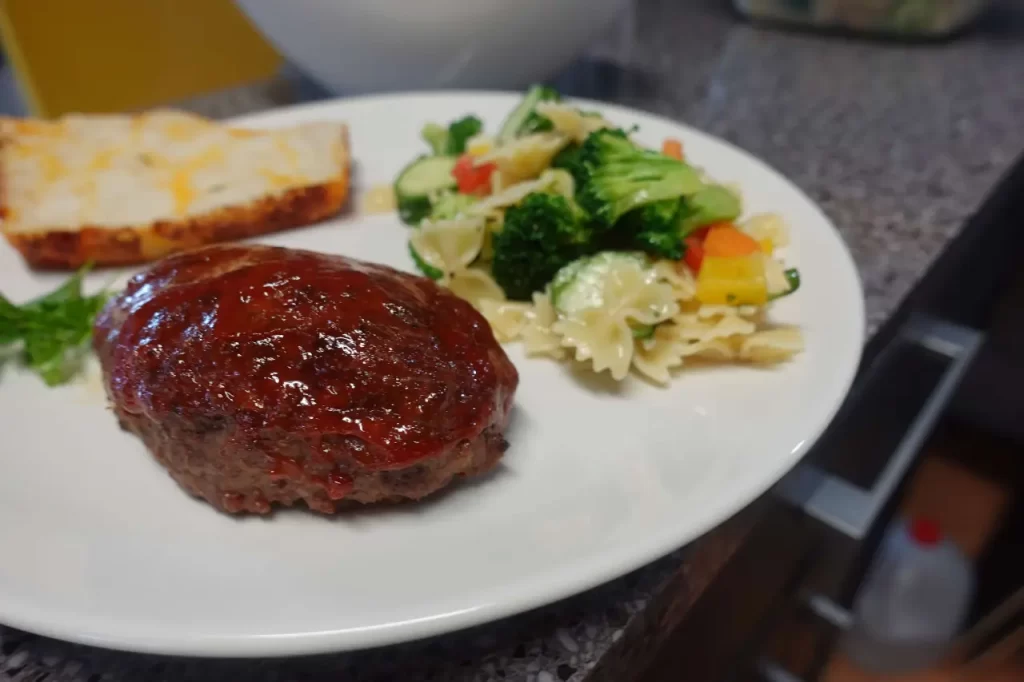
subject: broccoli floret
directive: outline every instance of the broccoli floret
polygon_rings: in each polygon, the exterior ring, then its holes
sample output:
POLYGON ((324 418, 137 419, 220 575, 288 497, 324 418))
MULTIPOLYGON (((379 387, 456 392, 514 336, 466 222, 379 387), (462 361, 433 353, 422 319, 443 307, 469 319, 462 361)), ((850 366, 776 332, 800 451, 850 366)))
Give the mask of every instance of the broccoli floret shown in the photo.
POLYGON ((421 131, 421 136, 427 143, 430 147, 433 155, 444 155, 448 142, 448 132, 446 128, 436 123, 427 123, 421 131))
POLYGON ((554 129, 554 124, 549 118, 533 110, 526 119, 518 131, 517 136, 523 136, 535 133, 548 132, 554 129))
POLYGON ((735 219, 740 213, 741 209, 738 197, 724 187, 712 184, 687 197, 664 200, 645 205, 628 213, 614 229, 611 235, 618 243, 642 250, 653 255, 676 260, 682 257, 684 250, 683 239, 693 231, 711 224, 735 219))
POLYGON ((718 222, 733 220, 741 214, 741 206, 739 198, 731 191, 720 185, 710 185, 693 194, 682 201, 679 219, 679 229, 682 237, 697 229, 718 222))
POLYGON ((479 202, 479 197, 450 191, 441 193, 431 197, 431 209, 427 218, 432 221, 449 220, 457 218, 473 205, 479 202))
POLYGON ((449 155, 455 155, 464 153, 466 149, 466 145, 468 140, 481 132, 483 127, 480 119, 474 116, 470 115, 451 123, 448 128, 448 136, 446 153, 449 155))
POLYGON ((627 214, 616 231, 621 229, 630 235, 633 247, 660 257, 677 260, 683 256, 683 249, 682 235, 679 228, 682 209, 680 199, 668 199, 645 205, 627 214))
POLYGON ((581 147, 577 183, 577 201, 603 227, 610 228, 625 214, 639 207, 659 201, 690 195, 701 189, 703 184, 696 170, 684 163, 654 151, 639 148, 630 141, 623 130, 604 129, 591 133, 581 147))
POLYGON ((492 266, 493 276, 509 298, 516 300, 528 300, 533 292, 542 290, 563 266, 589 251, 592 239, 592 233, 585 215, 573 202, 559 195, 544 193, 531 193, 519 204, 508 209, 505 215, 503 229, 493 237, 494 252, 492 266))
POLYGON ((583 169, 581 165, 581 146, 575 143, 571 143, 565 147, 553 158, 552 167, 565 170, 571 174, 576 182, 579 183, 583 176, 583 169))
POLYGON ((533 112, 527 120, 520 132, 521 137, 532 133, 548 132, 554 130, 554 124, 550 119, 540 114, 533 112))
POLYGON ((498 133, 498 141, 505 142, 529 133, 551 130, 554 126, 549 119, 539 114, 535 110, 537 103, 544 101, 559 102, 562 96, 554 89, 548 86, 534 85, 527 92, 523 99, 504 121, 498 133))
POLYGON ((445 128, 435 123, 427 123, 421 131, 421 137, 429 144, 434 155, 458 155, 465 152, 467 141, 481 132, 483 128, 482 121, 474 116, 468 115, 451 123, 445 128))

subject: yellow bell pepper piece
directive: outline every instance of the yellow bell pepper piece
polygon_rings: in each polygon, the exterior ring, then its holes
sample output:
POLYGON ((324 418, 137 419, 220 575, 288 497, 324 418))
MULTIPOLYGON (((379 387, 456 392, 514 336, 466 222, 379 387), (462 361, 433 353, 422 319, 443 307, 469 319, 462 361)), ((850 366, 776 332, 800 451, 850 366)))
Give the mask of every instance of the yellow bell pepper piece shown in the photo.
POLYGON ((477 157, 482 156, 490 152, 494 149, 494 138, 480 134, 469 139, 466 145, 466 152, 472 156, 477 157))
POLYGON ((767 285, 762 253, 737 257, 705 257, 697 278, 697 299, 704 304, 750 305, 764 305, 768 299, 767 285))
POLYGON ((766 254, 771 255, 774 249, 774 245, 773 240, 769 237, 765 237, 759 240, 758 239, 762 251, 766 254))

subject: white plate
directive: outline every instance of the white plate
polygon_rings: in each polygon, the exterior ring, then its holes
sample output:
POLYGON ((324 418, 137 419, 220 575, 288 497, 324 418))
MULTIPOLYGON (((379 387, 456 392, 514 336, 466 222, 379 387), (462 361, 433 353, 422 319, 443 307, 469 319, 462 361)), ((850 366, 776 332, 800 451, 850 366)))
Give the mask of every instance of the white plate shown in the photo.
MULTIPOLYGON (((686 373, 664 390, 631 378, 616 391, 600 380, 583 384, 556 362, 525 358, 516 345, 507 348, 522 377, 506 457, 498 472, 420 504, 352 512, 330 519, 303 511, 286 511, 269 518, 230 518, 183 494, 132 435, 122 432, 107 409, 96 374, 67 388, 47 389, 36 377, 8 368, 0 383, 0 622, 38 633, 106 647, 203 656, 260 656, 360 648, 437 634, 533 608, 605 582, 689 542, 755 499, 792 467, 826 426, 849 388, 862 349, 864 307, 853 262, 831 222, 795 187, 761 162, 730 145, 679 124, 624 108, 590 102, 618 124, 640 126, 639 140, 655 146, 667 135, 682 139, 688 157, 715 177, 742 186, 747 212, 776 211, 787 217, 794 238, 786 257, 802 271, 803 288, 774 307, 774 318, 804 327, 808 350, 777 371, 730 367, 686 373)), ((246 118, 241 124, 270 127, 317 119, 346 120, 351 126, 359 189, 387 181, 424 148, 417 135, 422 124, 476 112, 494 129, 519 98, 506 94, 451 93, 364 98, 318 104, 246 118)), ((392 215, 342 219, 265 238, 264 242, 344 254, 411 270, 406 250, 407 229, 392 215)), ((16 301, 43 292, 63 276, 30 274, 13 250, 0 246, 0 290, 16 301)))

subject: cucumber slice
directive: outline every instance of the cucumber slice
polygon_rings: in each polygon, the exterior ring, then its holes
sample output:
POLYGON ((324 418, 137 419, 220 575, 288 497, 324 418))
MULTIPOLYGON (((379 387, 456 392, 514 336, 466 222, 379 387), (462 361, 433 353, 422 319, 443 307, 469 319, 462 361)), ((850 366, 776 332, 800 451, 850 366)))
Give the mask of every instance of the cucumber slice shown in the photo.
POLYGON ((408 244, 408 249, 412 260, 419 271, 429 278, 436 281, 441 279, 444 275, 443 271, 427 263, 419 254, 415 249, 411 240, 408 244))
POLYGON ((561 98, 558 92, 547 86, 534 85, 529 89, 515 109, 511 112, 502 124, 497 137, 498 142, 507 142, 520 135, 535 109, 537 104, 542 101, 559 101, 561 98))
POLYGON ((429 216, 430 220, 435 221, 453 220, 461 216, 480 201, 479 197, 459 193, 449 190, 431 194, 431 208, 429 216))
POLYGON ((768 300, 771 301, 787 296, 795 292, 800 288, 801 282, 801 277, 799 271, 795 268, 785 269, 783 273, 788 286, 786 290, 780 292, 769 294, 768 300))
POLYGON ((418 224, 431 210, 430 195, 439 191, 450 190, 456 188, 456 182, 451 173, 458 159, 448 156, 432 156, 418 158, 402 170, 396 179, 394 187, 400 218, 408 224, 418 224))
POLYGON ((615 252, 609 251, 576 260, 563 267, 554 277, 551 284, 551 300, 554 307, 560 314, 571 315, 586 309, 599 307, 603 304, 602 293, 602 283, 611 267, 617 263, 628 262, 646 266, 648 260, 641 254, 630 252, 615 252))
MULTIPOLYGON (((585 309, 600 307, 603 303, 602 296, 602 282, 611 267, 618 263, 627 262, 635 263, 646 268, 648 264, 647 258, 642 254, 630 252, 603 252, 592 256, 582 258, 567 265, 558 272, 552 281, 550 293, 552 304, 559 314, 570 315, 585 309)), ((629 321, 634 339, 643 340, 653 337, 656 325, 642 324, 629 321)))

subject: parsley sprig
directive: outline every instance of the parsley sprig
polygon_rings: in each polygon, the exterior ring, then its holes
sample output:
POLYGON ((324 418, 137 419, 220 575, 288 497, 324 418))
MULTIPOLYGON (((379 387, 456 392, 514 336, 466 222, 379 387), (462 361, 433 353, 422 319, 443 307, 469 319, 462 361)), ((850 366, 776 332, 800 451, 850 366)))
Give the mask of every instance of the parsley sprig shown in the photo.
POLYGON ((83 360, 87 353, 94 319, 105 303, 109 295, 106 291, 86 297, 82 292, 83 277, 89 269, 88 265, 78 271, 56 290, 22 305, 15 305, 0 294, 0 346, 18 349, 25 365, 38 374, 48 386, 54 386, 66 383, 81 369, 83 360))

